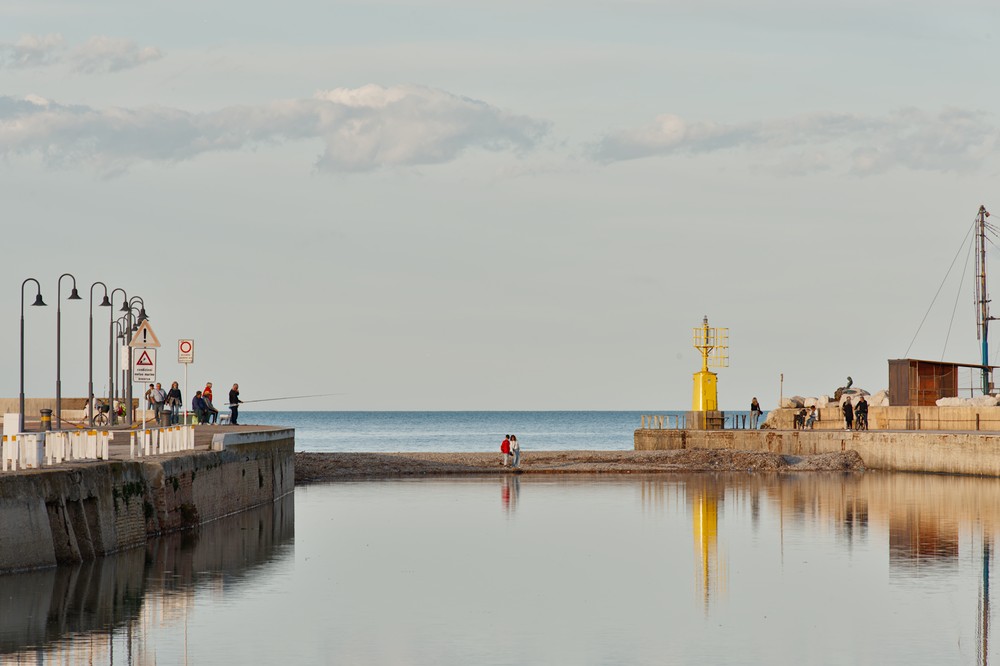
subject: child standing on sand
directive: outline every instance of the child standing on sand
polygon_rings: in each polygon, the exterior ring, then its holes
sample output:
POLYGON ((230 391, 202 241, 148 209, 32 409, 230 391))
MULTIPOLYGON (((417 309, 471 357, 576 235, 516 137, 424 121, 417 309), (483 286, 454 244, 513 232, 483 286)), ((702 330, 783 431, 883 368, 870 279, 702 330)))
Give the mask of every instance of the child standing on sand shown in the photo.
POLYGON ((502 455, 502 466, 507 467, 509 463, 509 456, 511 449, 510 435, 505 435, 505 437, 501 444, 500 448, 502 455))

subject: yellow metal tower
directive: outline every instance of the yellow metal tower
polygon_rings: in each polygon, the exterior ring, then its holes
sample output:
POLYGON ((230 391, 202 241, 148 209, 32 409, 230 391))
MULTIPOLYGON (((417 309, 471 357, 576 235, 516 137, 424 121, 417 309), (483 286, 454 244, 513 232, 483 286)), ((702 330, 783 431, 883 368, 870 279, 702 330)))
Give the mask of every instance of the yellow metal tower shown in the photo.
POLYGON ((710 326, 706 315, 701 326, 693 329, 693 337, 694 347, 700 351, 702 356, 702 370, 693 374, 693 411, 718 411, 717 374, 709 371, 709 367, 728 367, 728 328, 714 328, 710 326))

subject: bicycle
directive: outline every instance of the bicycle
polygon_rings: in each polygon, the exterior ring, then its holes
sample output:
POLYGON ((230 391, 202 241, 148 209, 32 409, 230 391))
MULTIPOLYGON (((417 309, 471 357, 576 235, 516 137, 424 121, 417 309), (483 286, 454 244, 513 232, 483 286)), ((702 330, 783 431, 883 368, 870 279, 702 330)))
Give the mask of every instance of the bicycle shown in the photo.
POLYGON ((97 406, 97 412, 94 416, 94 425, 104 426, 109 424, 110 420, 109 416, 110 410, 110 405, 103 403, 99 403, 97 406))

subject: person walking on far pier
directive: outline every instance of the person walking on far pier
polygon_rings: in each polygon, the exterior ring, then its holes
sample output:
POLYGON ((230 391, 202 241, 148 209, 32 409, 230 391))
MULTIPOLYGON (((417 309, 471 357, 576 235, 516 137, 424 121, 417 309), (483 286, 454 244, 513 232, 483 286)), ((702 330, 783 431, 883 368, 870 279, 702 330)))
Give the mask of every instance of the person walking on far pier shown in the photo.
POLYGON ((513 457, 512 467, 518 468, 520 461, 520 448, 519 444, 515 435, 510 435, 510 447, 513 457))
POLYGON ((150 389, 150 400, 154 414, 154 423, 158 425, 161 424, 161 415, 166 402, 167 394, 162 388, 161 383, 156 383, 154 388, 150 389))
POLYGON ((506 435, 500 446, 500 448, 502 455, 502 466, 507 467, 509 463, 509 457, 511 449, 510 435, 506 435))
POLYGON ((167 404, 171 413, 171 425, 177 425, 180 421, 180 413, 183 402, 183 397, 177 381, 171 383, 171 387, 167 394, 167 404))
POLYGON ((238 425, 238 405, 242 402, 239 398, 239 389, 238 384, 234 383, 231 390, 229 392, 229 404, 231 412, 230 423, 232 425, 238 425))
POLYGON ((762 411, 760 406, 756 397, 753 397, 750 408, 750 429, 758 429, 758 424, 762 411))
POLYGON ((842 406, 842 409, 846 425, 846 430, 852 430, 853 418, 853 408, 850 397, 846 397, 842 406))

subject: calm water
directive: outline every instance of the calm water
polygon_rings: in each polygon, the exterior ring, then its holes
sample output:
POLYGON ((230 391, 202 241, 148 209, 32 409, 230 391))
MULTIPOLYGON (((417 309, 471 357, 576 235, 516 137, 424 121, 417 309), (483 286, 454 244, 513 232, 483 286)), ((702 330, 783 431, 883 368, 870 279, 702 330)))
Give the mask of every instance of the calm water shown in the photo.
MULTIPOLYGON (((302 451, 369 451, 373 452, 414 451, 468 452, 497 450, 504 434, 516 434, 523 450, 624 450, 633 448, 633 433, 640 426, 642 414, 678 415, 682 413, 651 410, 618 412, 573 411, 561 412, 248 412, 240 415, 241 423, 290 426, 296 428, 296 449, 302 451)), ((727 412, 728 417, 748 415, 748 412, 727 412)))
POLYGON ((335 483, 306 487, 274 506, 201 527, 200 532, 151 542, 149 547, 82 566, 0 578, 0 649, 4 663, 241 664, 791 664, 976 664, 996 658, 989 623, 995 602, 989 597, 1000 490, 995 479, 872 474, 686 475, 647 477, 523 477, 335 483))

